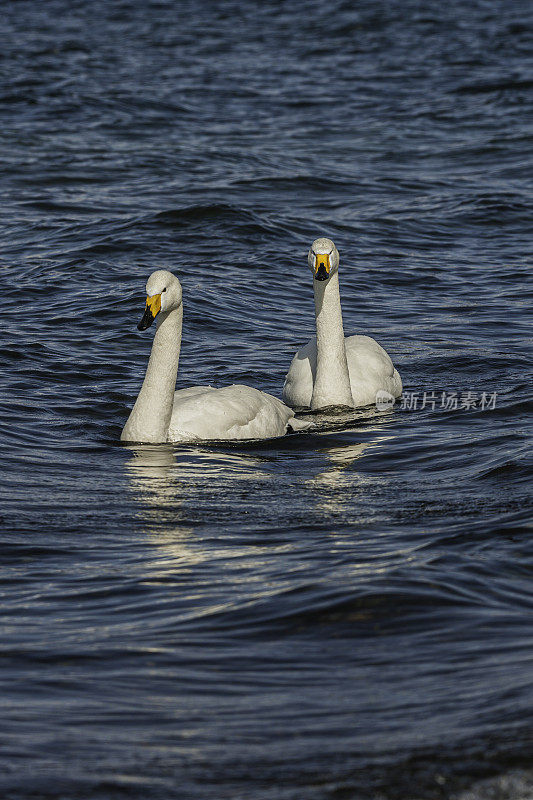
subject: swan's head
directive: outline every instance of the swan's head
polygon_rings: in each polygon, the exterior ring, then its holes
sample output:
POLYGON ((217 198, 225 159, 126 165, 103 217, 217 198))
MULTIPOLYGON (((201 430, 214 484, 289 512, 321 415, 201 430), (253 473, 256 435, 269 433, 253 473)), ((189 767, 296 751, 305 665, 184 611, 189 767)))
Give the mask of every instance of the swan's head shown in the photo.
POLYGON ((151 325, 158 314, 162 312, 167 312, 176 309, 181 305, 182 299, 182 288, 178 279, 170 272, 166 270, 157 270, 151 274, 147 281, 146 288, 147 297, 146 301, 146 305, 143 317, 137 326, 139 330, 145 330, 151 325))
POLYGON ((323 237, 315 240, 311 246, 308 255, 308 262, 313 274, 315 280, 322 281, 329 279, 330 276, 338 270, 339 262, 339 254, 333 240, 323 237))

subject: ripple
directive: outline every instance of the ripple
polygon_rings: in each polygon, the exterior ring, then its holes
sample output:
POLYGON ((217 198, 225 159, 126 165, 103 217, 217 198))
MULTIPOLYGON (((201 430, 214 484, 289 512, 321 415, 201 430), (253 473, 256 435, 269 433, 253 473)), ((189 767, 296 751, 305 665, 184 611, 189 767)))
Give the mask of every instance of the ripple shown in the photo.
POLYGON ((5 4, 0 140, 6 163, 0 182, 3 297, 0 447, 3 739, 0 748, 0 788, 6 798, 77 796, 232 800, 237 797, 469 800, 492 795, 517 800, 530 789, 531 575, 528 342, 530 100, 528 18, 523 9, 495 0, 390 3, 214 4, 176 6, 168 1, 71 4, 5 4), (407 393, 496 393, 495 408, 424 407, 313 414, 314 430, 273 441, 131 448, 117 440, 143 378, 153 335, 137 333, 147 276, 156 268, 173 269, 183 282, 185 318, 179 385, 248 383, 279 395, 293 352, 314 334, 313 286, 305 258, 310 241, 324 233, 338 244, 345 331, 373 335, 394 355, 407 393))

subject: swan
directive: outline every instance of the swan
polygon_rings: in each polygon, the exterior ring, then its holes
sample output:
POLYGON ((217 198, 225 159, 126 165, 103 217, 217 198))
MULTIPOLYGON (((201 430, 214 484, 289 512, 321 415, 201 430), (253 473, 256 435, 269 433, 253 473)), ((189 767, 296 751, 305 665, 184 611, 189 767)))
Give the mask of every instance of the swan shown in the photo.
POLYGON ((153 443, 174 442, 191 442, 201 440, 231 440, 271 438, 284 435, 288 429, 299 430, 309 427, 311 423, 298 420, 294 417, 294 412, 277 398, 248 386, 234 385, 218 389, 208 386, 197 386, 175 391, 181 342, 183 312, 181 283, 173 274, 166 270, 157 270, 149 276, 146 286, 147 297, 144 314, 137 327, 145 331, 156 319, 156 330, 144 381, 136 401, 121 434, 121 441, 153 443))
POLYGON ((308 263, 313 274, 316 321, 316 335, 295 354, 286 377, 283 389, 283 400, 289 405, 296 408, 309 407, 314 410, 332 406, 345 406, 356 408, 375 403, 377 391, 385 391, 395 398, 400 396, 402 391, 402 381, 388 354, 373 338, 363 335, 344 336, 338 277, 339 254, 333 240, 326 238, 318 238, 313 243, 308 254, 308 263))

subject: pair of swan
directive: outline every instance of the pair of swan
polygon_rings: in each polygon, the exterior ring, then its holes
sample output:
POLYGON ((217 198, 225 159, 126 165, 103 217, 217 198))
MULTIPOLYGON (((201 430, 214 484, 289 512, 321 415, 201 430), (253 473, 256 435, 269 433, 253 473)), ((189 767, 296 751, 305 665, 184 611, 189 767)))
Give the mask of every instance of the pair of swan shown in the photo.
POLYGON ((207 385, 175 390, 181 344, 183 312, 181 283, 170 271, 159 270, 150 275, 146 287, 147 296, 145 312, 137 328, 144 331, 156 320, 156 331, 143 385, 121 435, 121 440, 151 443, 216 440, 264 439, 284 435, 289 429, 300 430, 310 427, 311 423, 296 418, 290 406, 315 410, 331 406, 359 407, 373 403, 379 390, 385 390, 397 398, 402 392, 402 382, 389 356, 376 341, 366 336, 344 337, 338 278, 339 253, 331 239, 319 238, 313 242, 307 258, 315 280, 316 336, 294 356, 283 389, 283 401, 249 386, 235 385, 217 389, 207 385))

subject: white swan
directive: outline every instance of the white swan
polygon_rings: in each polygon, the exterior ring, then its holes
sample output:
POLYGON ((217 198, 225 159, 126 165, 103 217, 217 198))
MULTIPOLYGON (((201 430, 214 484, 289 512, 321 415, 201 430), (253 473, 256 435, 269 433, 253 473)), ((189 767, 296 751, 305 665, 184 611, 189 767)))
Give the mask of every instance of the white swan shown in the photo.
POLYGON ((182 332, 183 309, 181 284, 173 274, 165 270, 158 270, 149 277, 146 286, 147 296, 145 312, 138 326, 139 330, 146 330, 156 318, 156 329, 150 357, 143 385, 121 435, 122 441, 153 443, 216 440, 262 439, 284 435, 288 429, 298 430, 309 427, 310 423, 294 419, 294 412, 277 398, 248 386, 236 385, 215 389, 210 386, 198 386, 175 391, 182 332))
POLYGON ((283 391, 283 400, 292 407, 309 407, 314 410, 330 406, 346 406, 355 408, 375 403, 377 391, 383 390, 398 398, 402 391, 401 379, 388 354, 375 340, 367 336, 359 335, 344 337, 338 278, 339 253, 332 240, 320 237, 314 241, 308 254, 308 262, 313 274, 316 321, 316 336, 297 352, 293 359, 285 380, 283 391))

